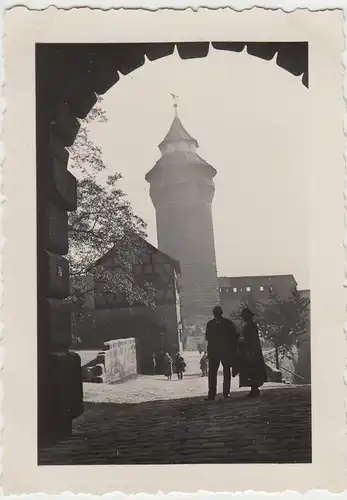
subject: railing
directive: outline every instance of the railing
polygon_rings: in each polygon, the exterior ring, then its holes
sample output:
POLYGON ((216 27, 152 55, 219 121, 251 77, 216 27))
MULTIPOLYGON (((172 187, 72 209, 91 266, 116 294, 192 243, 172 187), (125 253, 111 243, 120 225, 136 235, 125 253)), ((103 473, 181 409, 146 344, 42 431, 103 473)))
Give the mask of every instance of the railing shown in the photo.
MULTIPOLYGON (((282 367, 281 366, 281 370, 283 370, 303 380, 305 380, 305 378, 286 368, 282 367)), ((275 365, 276 365, 276 362, 265 356, 264 355, 264 360, 266 360, 275 365)), ((277 366, 276 367, 277 369, 277 366)))

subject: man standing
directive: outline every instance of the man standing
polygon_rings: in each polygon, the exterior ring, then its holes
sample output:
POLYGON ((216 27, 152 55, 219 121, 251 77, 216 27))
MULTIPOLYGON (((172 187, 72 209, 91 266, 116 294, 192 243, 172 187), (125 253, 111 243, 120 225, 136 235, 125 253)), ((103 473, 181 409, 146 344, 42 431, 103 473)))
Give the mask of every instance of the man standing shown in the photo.
POLYGON ((237 334, 236 329, 232 321, 223 317, 223 309, 219 306, 213 307, 213 319, 208 321, 206 329, 207 353, 209 362, 208 383, 208 396, 207 400, 214 400, 217 392, 217 374, 221 362, 223 366, 223 394, 224 398, 228 398, 230 392, 231 380, 231 367, 233 354, 235 354, 237 347, 237 334))

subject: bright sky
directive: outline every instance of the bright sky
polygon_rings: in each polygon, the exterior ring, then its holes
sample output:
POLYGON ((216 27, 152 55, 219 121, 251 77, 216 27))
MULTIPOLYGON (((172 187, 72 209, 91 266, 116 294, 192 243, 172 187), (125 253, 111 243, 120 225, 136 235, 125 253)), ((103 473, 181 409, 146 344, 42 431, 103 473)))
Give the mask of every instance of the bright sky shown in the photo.
POLYGON ((308 144, 307 137, 309 125, 308 103, 309 93, 298 78, 278 67, 274 61, 266 61, 247 54, 211 50, 205 59, 181 60, 177 54, 152 62, 147 61, 143 66, 126 76, 121 76, 120 81, 105 94, 103 106, 109 119, 106 124, 92 124, 91 138, 102 148, 108 175, 120 171, 124 176, 120 186, 127 194, 135 212, 148 223, 148 240, 156 245, 155 212, 149 194, 149 186, 144 177, 160 157, 158 146, 168 131, 174 116, 170 92, 179 96, 179 116, 185 128, 199 143, 198 154, 218 170, 215 179, 216 192, 213 204, 213 214, 218 276, 229 276, 273 274, 294 274, 300 288, 309 288, 308 233, 308 144))

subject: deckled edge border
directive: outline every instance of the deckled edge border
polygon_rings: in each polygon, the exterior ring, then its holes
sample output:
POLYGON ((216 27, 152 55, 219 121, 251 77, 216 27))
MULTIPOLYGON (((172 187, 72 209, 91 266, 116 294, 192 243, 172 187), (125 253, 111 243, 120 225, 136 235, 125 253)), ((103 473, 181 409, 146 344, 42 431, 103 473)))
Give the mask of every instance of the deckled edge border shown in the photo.
POLYGON ((4 325, 1 320, 2 314, 4 295, 3 264, 3 249, 5 240, 3 230, 3 224, 5 199, 3 193, 3 176, 5 156, 5 147, 2 139, 3 135, 4 119, 6 107, 5 102, 4 87, 5 87, 4 54, 3 44, 4 36, 4 6, 0 3, 0 494, 3 495, 2 481, 1 480, 3 472, 3 457, 4 453, 3 442, 4 417, 3 412, 3 392, 2 373, 4 362, 4 354, 3 339, 4 325))
MULTIPOLYGON (((0 303, 0 493, 3 497, 3 489, 1 483, 4 451, 3 442, 4 416, 2 412, 4 392, 1 373, 4 366, 4 355, 3 338, 5 326, 1 319, 4 296, 3 265, 3 250, 6 240, 3 230, 3 223, 6 199, 3 193, 3 181, 5 158, 5 146, 2 139, 6 108, 5 93, 5 65, 3 45, 4 37, 4 17, 5 11, 17 7, 23 7, 28 9, 41 11, 53 7, 57 9, 72 10, 79 8, 88 8, 94 10, 139 10, 156 11, 164 9, 169 10, 190 10, 195 11, 205 8, 213 10, 222 9, 229 9, 238 12, 255 8, 267 10, 281 10, 287 13, 300 9, 314 12, 330 10, 342 10, 344 19, 343 30, 345 42, 343 51, 341 55, 341 65, 343 69, 343 96, 345 103, 345 111, 343 123, 344 133, 347 138, 347 41, 347 0, 335 2, 333 6, 330 1, 323 2, 319 0, 306 0, 302 2, 287 0, 280 1, 270 0, 260 3, 256 3, 244 0, 241 8, 239 0, 230 0, 228 4, 215 1, 202 4, 195 0, 191 0, 190 5, 178 1, 175 8, 166 1, 158 3, 158 0, 142 0, 141 4, 137 4, 137 0, 128 0, 127 5, 116 4, 111 0, 102 0, 102 8, 99 1, 87 3, 77 1, 72 5, 66 0, 60 0, 52 5, 48 0, 27 0, 27 4, 14 0, 0 1, 0 162, 0 303)), ((146 499, 160 496, 175 498, 189 496, 191 500, 197 498, 201 500, 209 495, 230 496, 251 495, 276 496, 302 495, 294 490, 274 493, 260 492, 249 490, 242 492, 213 492, 200 490, 195 493, 173 492, 166 494, 160 491, 153 495, 141 493, 127 495, 119 491, 115 491, 97 496, 117 498, 136 498, 146 499)), ((344 188, 345 210, 345 231, 343 241, 345 252, 345 278, 342 282, 344 287, 347 288, 347 139, 343 155, 345 162, 345 177, 344 188)), ((321 498, 327 494, 333 496, 342 496, 342 493, 333 494, 325 490, 311 490, 303 495, 321 498)), ((60 493, 59 497, 68 498, 73 497, 96 498, 96 495, 86 494, 77 494, 68 491, 60 493)), ((45 492, 40 494, 18 495, 10 495, 10 498, 48 496, 45 492)), ((345 304, 345 321, 343 329, 345 334, 345 339, 347 343, 347 304, 345 304)), ((344 382, 347 386, 347 359, 346 357, 343 375, 344 382)), ((344 398, 345 408, 345 420, 347 425, 347 400, 346 394, 344 398)), ((346 478, 347 476, 347 449, 345 456, 346 464, 346 478)), ((346 424, 345 437, 347 432, 346 424)))

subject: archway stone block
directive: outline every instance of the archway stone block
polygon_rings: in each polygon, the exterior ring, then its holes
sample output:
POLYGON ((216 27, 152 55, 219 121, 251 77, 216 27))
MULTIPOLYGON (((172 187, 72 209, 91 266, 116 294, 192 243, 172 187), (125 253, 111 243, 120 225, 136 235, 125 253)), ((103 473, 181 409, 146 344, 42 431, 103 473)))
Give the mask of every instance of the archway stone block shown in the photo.
POLYGON ((49 339, 50 351, 59 352, 64 352, 69 348, 72 342, 71 323, 71 313, 73 305, 69 300, 61 300, 53 298, 47 298, 48 309, 49 331, 49 339))
POLYGON ((79 82, 79 84, 74 86, 74 88, 70 88, 66 96, 66 100, 68 104, 69 108, 77 117, 82 119, 86 117, 92 108, 95 104, 97 100, 96 94, 92 89, 88 87, 86 88, 82 82, 79 82))
POLYGON ((57 254, 64 255, 68 253, 68 216, 65 210, 60 209, 59 207, 51 203, 47 203, 47 210, 46 208, 47 218, 46 222, 47 224, 47 232, 46 249, 57 254))
POLYGON ((282 42, 279 43, 280 49, 278 52, 277 61, 278 66, 288 71, 294 75, 298 76, 308 72, 308 42, 282 42))
POLYGON ((115 56, 118 60, 118 70, 121 74, 126 75, 130 73, 136 69, 142 66, 145 62, 145 45, 137 45, 130 43, 121 45, 125 45, 124 48, 121 46, 117 46, 117 50, 115 52, 115 56))
POLYGON ((173 54, 175 48, 175 44, 173 43, 146 43, 145 46, 145 53, 148 59, 151 61, 165 57, 173 54))
POLYGON ((261 58, 265 60, 271 60, 275 55, 278 51, 278 45, 270 42, 255 43, 251 43, 253 42, 247 44, 247 53, 250 55, 261 58))
POLYGON ((69 211, 74 211, 77 207, 77 182, 75 177, 67 170, 56 160, 54 162, 54 173, 52 191, 57 203, 60 207, 69 211))
POLYGON ((67 259, 59 255, 46 251, 46 264, 48 267, 48 274, 49 278, 47 290, 47 297, 53 298, 57 298, 61 299, 66 298, 69 294, 69 263, 67 259))
POLYGON ((205 57, 208 55, 210 44, 209 42, 184 42, 180 43, 177 43, 177 49, 179 54, 182 59, 201 58, 205 57))
POLYGON ((53 115, 50 121, 50 127, 51 133, 61 139, 65 146, 71 146, 73 143, 80 127, 80 124, 73 112, 71 111, 69 106, 67 102, 59 103, 55 112, 53 110, 53 115))
POLYGON ((65 144, 57 137, 54 134, 50 133, 50 138, 49 142, 50 148, 50 153, 51 157, 59 159, 62 164, 67 168, 68 164, 69 157, 69 153, 65 146, 65 144))
POLYGON ((247 44, 244 42, 212 42, 212 46, 217 50, 223 50, 237 52, 242 52, 247 44))

